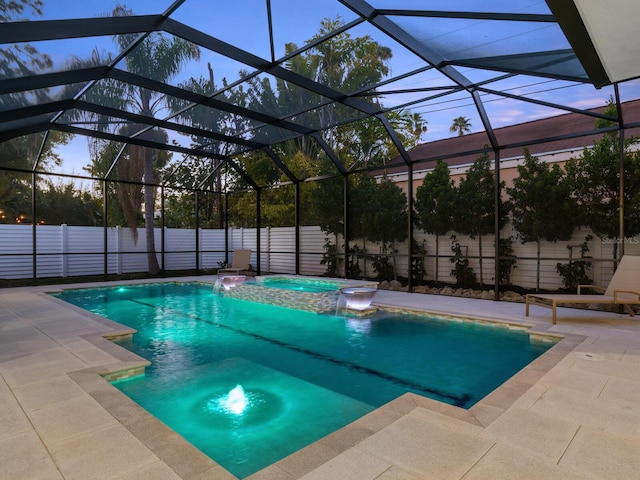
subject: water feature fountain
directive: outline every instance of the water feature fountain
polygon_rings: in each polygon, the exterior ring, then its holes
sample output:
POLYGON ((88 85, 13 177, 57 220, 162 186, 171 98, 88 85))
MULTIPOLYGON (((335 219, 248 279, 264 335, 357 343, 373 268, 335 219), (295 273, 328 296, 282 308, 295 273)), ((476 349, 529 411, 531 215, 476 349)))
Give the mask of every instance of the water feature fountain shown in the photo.
MULTIPOLYGON (((283 399, 271 389, 264 386, 252 386, 247 388, 238 383, 234 388, 227 390, 220 390, 208 395, 204 400, 206 415, 200 419, 199 427, 229 431, 265 424, 277 420, 283 412, 284 406, 283 399)), ((202 405, 201 401, 197 401, 195 406, 202 405)), ((196 410, 200 413, 200 406, 196 410)))
POLYGON ((213 287, 213 292, 216 294, 227 291, 236 286, 244 283, 246 276, 242 275, 222 275, 217 278, 215 283, 213 287))
POLYGON ((336 307, 336 314, 352 314, 358 316, 366 316, 376 312, 377 308, 372 308, 371 304, 377 292, 377 288, 369 287, 348 287, 340 289, 339 296, 336 307))
POLYGON ((238 384, 237 386, 230 390, 228 394, 219 400, 221 407, 226 411, 236 414, 240 414, 244 411, 247 406, 247 399, 244 390, 242 386, 238 384))

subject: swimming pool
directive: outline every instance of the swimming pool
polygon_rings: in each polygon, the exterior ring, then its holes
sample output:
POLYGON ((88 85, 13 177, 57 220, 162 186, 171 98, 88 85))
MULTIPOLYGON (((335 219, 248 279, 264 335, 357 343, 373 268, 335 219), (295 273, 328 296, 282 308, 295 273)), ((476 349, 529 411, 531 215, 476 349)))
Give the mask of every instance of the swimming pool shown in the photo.
POLYGON ((322 315, 216 296, 210 285, 169 283, 121 288, 70 290, 56 295, 60 298, 138 330, 131 340, 120 344, 153 362, 144 376, 116 382, 118 388, 235 475, 243 477, 253 473, 409 391, 468 408, 553 345, 531 340, 525 332, 481 324, 385 312, 368 319, 322 315), (245 394, 235 402, 232 393, 239 384, 245 394))

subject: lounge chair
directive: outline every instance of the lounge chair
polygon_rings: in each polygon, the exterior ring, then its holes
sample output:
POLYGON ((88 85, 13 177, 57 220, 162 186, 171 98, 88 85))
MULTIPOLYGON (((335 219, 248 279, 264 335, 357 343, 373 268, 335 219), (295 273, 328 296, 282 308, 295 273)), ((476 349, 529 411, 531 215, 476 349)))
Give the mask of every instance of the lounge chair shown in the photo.
POLYGON ((526 294, 526 316, 529 316, 529 308, 530 304, 542 306, 552 309, 552 322, 556 325, 557 309, 558 304, 596 304, 623 305, 630 315, 634 317, 634 312, 630 305, 640 305, 640 269, 640 256, 625 255, 621 260, 607 288, 591 285, 580 285, 576 294, 526 294), (597 291, 604 292, 604 294, 582 294, 584 289, 592 289, 597 291))
POLYGON ((232 259, 232 263, 230 267, 226 267, 218 269, 218 275, 231 274, 240 274, 241 271, 245 271, 250 270, 250 260, 251 250, 234 250, 232 259))

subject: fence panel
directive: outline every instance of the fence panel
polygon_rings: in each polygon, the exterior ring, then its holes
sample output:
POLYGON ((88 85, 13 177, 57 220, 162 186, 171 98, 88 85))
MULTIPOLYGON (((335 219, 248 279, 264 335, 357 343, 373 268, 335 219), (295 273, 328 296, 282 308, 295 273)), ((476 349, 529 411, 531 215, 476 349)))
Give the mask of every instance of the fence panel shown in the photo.
POLYGON ((190 270, 196 268, 196 229, 185 229, 165 228, 164 234, 165 236, 165 270, 190 270))
POLYGON ((200 268, 205 269, 205 270, 219 268, 220 264, 225 261, 225 229, 200 229, 200 268))
POLYGON ((296 229, 293 227, 280 227, 278 228, 271 228, 269 236, 270 240, 269 251, 269 271, 275 273, 295 274, 295 233, 296 229))
POLYGON ((121 273, 122 269, 121 265, 122 261, 122 257, 119 253, 121 249, 120 242, 121 244, 121 227, 111 227, 107 229, 107 274, 117 274, 121 273))
MULTIPOLYGON (((129 228, 121 228, 119 231, 119 237, 118 242, 119 248, 118 252, 120 256, 119 269, 119 273, 135 273, 148 271, 148 261, 146 251, 146 233, 144 228, 138 228, 137 232, 138 236, 135 240, 129 228)), ((160 233, 159 229, 155 229, 155 234, 154 239, 157 250, 160 245, 160 233)))
POLYGON ((38 254, 36 258, 36 277, 41 278, 60 277, 64 275, 63 264, 63 248, 65 248, 63 244, 63 228, 60 226, 46 225, 36 225, 36 250, 38 254))
POLYGON ((64 234, 66 241, 66 251, 67 255, 61 260, 64 262, 64 276, 94 275, 103 273, 104 267, 104 229, 100 228, 85 226, 67 226, 63 225, 61 228, 64 234))
POLYGON ((321 276, 325 274, 327 269, 326 266, 321 264, 324 252, 323 246, 326 242, 327 234, 321 230, 319 226, 305 226, 300 228, 300 273, 304 275, 317 276, 321 276))
POLYGON ((30 278, 33 273, 33 261, 31 256, 32 250, 32 225, 8 224, 2 224, 0 230, 0 278, 11 279, 30 278))
MULTIPOLYGON (((38 278, 103 274, 104 268, 103 248, 105 232, 103 227, 37 225, 36 230, 36 274, 38 278)), ((33 274, 32 243, 34 228, 30 225, 0 224, 0 278, 7 279, 31 278, 33 274)), ((107 228, 107 274, 118 274, 144 272, 148 270, 144 228, 139 229, 137 243, 128 228, 107 228)), ((263 228, 260 233, 261 271, 275 273, 295 273, 295 227, 263 228)), ((589 231, 582 229, 568 242, 541 242, 540 289, 553 290, 563 287, 562 278, 555 267, 559 263, 567 263, 570 256, 580 258, 580 247, 589 231)), ((587 244, 592 266, 587 273, 596 285, 607 285, 613 273, 613 260, 623 246, 626 254, 640 255, 640 239, 635 237, 620 243, 615 240, 603 239, 594 236, 587 244)), ((425 279, 454 283, 450 234, 440 236, 438 252, 436 252, 436 237, 416 229, 415 240, 426 248, 425 279)), ((165 229, 165 270, 183 270, 196 268, 196 231, 192 229, 165 229)), ((324 275, 327 267, 321 264, 327 235, 317 226, 300 227, 300 273, 307 275, 324 275)), ((511 284, 531 289, 536 288, 538 272, 537 247, 535 242, 523 244, 514 239, 512 246, 517 262, 511 273, 511 284)), ((200 233, 200 269, 216 269, 225 257, 225 231, 221 229, 202 229, 200 233)), ((229 229, 229 249, 248 249, 252 250, 251 265, 257 266, 257 233, 255 229, 229 229)), ((492 235, 482 238, 482 277, 486 284, 494 284, 494 248, 492 235)), ((478 240, 460 235, 456 236, 479 281, 480 268, 478 240)), ((406 242, 396 245, 399 253, 395 258, 397 276, 408 277, 409 267, 406 242)), ((376 277, 372 262, 363 255, 359 260, 363 276, 376 277)), ((341 239, 331 236, 330 242, 339 246, 339 276, 345 271, 341 239)), ((379 254, 380 245, 358 241, 357 246, 366 248, 368 256, 379 254)), ((160 261, 161 229, 154 229, 158 260, 160 261)), ((515 237, 515 233, 508 225, 501 233, 502 238, 515 237)))

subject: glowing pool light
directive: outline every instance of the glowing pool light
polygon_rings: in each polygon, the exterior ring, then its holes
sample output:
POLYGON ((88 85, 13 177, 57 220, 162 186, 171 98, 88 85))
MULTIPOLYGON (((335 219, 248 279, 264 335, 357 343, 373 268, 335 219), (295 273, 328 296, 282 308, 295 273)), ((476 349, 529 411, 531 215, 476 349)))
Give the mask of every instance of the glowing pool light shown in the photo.
POLYGON ((223 396, 220 400, 220 405, 224 410, 234 414, 239 415, 243 413, 247 406, 247 399, 244 390, 242 386, 238 384, 238 385, 231 390, 227 395, 223 396))

